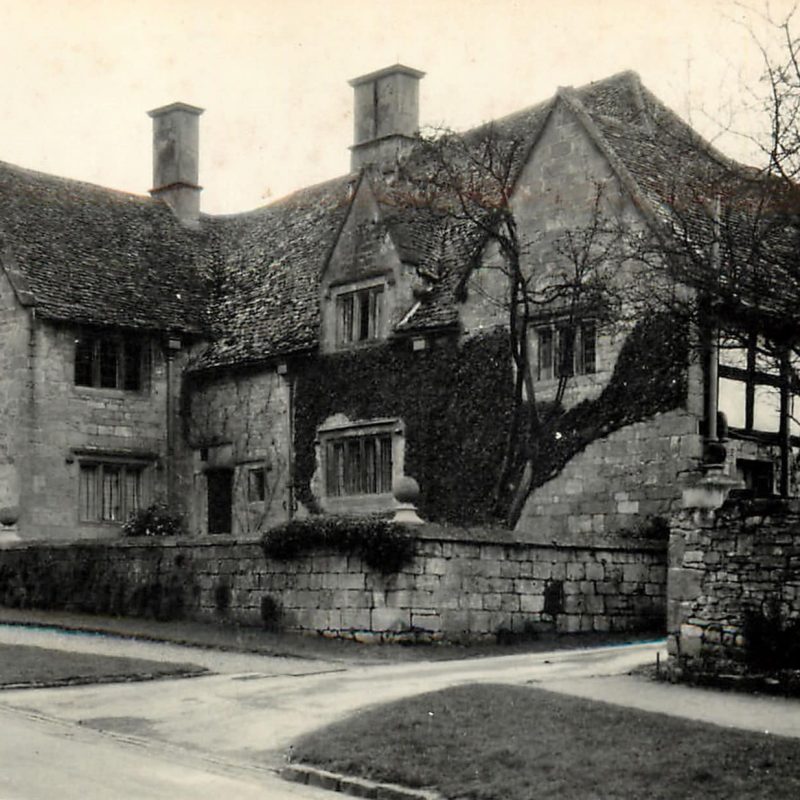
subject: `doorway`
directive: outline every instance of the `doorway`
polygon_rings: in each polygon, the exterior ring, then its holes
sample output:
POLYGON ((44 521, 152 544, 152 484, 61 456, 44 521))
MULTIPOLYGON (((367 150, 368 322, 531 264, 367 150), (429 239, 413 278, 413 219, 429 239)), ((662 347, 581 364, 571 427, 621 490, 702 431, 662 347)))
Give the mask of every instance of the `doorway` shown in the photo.
POLYGON ((206 472, 207 492, 207 529, 209 534, 227 534, 232 532, 233 469, 213 469, 206 472))

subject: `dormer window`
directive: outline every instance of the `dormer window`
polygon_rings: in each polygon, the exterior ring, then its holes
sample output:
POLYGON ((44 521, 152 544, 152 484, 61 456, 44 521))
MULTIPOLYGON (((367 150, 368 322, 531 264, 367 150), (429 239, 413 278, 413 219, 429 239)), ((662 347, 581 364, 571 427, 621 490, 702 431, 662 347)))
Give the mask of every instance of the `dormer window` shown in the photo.
POLYGON ((336 340, 338 345, 343 346, 374 340, 380 338, 382 329, 384 288, 380 285, 339 294, 336 298, 337 330, 336 340))

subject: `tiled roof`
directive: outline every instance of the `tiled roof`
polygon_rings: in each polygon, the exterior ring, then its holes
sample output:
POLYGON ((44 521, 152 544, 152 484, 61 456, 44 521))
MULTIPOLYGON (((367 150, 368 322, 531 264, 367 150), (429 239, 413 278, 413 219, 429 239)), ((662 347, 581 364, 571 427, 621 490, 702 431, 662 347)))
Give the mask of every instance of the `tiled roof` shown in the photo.
POLYGON ((56 320, 139 329, 143 328, 195 333, 204 330, 204 300, 201 262, 205 252, 203 233, 184 229, 165 205, 149 198, 117 192, 85 183, 50 176, 0 163, 0 258, 23 301, 35 304, 39 316, 56 320))
POLYGON ((354 177, 346 176, 295 193, 284 199, 250 213, 214 219, 212 224, 218 245, 219 271, 210 305, 213 339, 192 365, 197 370, 237 364, 256 363, 278 356, 309 350, 317 345, 320 320, 319 282, 322 270, 344 220, 352 192, 354 177))
MULTIPOLYGON (((187 229, 176 222, 168 208, 156 201, 0 165, 0 257, 21 295, 27 289, 41 314, 54 319, 131 327, 208 332, 208 344, 195 357, 192 368, 205 369, 253 363, 317 348, 320 320, 320 280, 349 208, 359 176, 347 175, 297 192, 270 205, 245 214, 203 218, 199 229, 187 229)), ((642 87, 635 73, 623 73, 580 88, 559 90, 557 97, 488 124, 500 142, 517 143, 515 169, 520 170, 556 102, 564 102, 574 110, 642 207, 657 220, 680 208, 699 226, 708 226, 708 214, 700 199, 710 183, 730 170, 731 163, 697 138, 691 129, 642 87)), ((389 178, 367 174, 382 217, 373 236, 389 234, 401 259, 432 279, 432 291, 406 318, 398 333, 457 326, 459 291, 486 239, 474 228, 434 215, 409 199, 425 179, 427 166, 417 150, 408 157, 400 174, 389 178)), ((489 126, 481 126, 463 134, 467 140, 480 138, 489 126)))

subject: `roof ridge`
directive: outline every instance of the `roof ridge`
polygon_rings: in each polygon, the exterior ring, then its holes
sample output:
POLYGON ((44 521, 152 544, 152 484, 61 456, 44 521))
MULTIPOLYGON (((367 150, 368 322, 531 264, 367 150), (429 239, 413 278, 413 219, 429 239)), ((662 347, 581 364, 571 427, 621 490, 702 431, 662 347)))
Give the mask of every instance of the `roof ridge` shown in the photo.
POLYGON ((305 194, 312 194, 326 188, 332 188, 337 184, 350 180, 355 185, 359 179, 359 172, 346 173, 305 186, 299 187, 265 204, 246 210, 227 213, 211 214, 204 215, 209 219, 225 221, 248 218, 275 209, 279 209, 293 199, 305 194))
POLYGON ((604 135, 580 99, 574 96, 575 91, 568 88, 559 90, 562 99, 578 118, 589 136, 593 139, 603 154, 622 185, 623 189, 628 192, 633 202, 642 213, 657 235, 662 234, 657 212, 622 157, 604 135))
POLYGON ((560 88, 567 88, 579 94, 583 94, 594 88, 605 85, 611 85, 617 82, 621 83, 627 81, 631 81, 631 87, 641 84, 640 76, 635 70, 627 69, 598 80, 593 80, 577 86, 556 87, 555 91, 549 96, 530 105, 499 117, 484 121, 456 133, 461 136, 465 136, 478 132, 487 127, 491 126, 500 127, 504 124, 539 111, 544 111, 548 105, 554 102, 560 88))
POLYGON ((0 160, 0 169, 29 179, 46 181, 58 185, 58 184, 76 187, 81 187, 95 191, 133 200, 141 201, 150 204, 160 202, 147 195, 114 188, 91 182, 37 170, 0 160))

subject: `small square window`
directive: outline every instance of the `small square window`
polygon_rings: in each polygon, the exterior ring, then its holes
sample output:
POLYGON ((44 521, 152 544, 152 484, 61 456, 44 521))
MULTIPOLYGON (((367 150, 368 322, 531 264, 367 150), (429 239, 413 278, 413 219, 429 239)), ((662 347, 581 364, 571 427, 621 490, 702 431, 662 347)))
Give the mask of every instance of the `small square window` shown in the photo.
POLYGON ((585 375, 594 374, 596 370, 596 349, 597 333, 594 321, 584 321, 576 325, 570 325, 558 322, 554 324, 537 327, 537 380, 550 380, 556 377, 571 377, 575 375, 585 375))
POLYGON ((266 498, 266 472, 264 467, 248 468, 247 479, 247 493, 249 502, 264 502, 266 498))
POLYGON ((326 471, 326 494, 333 497, 351 495, 374 494, 383 494, 391 492, 393 472, 392 455, 392 436, 388 432, 378 434, 350 435, 329 439, 326 443, 325 453, 326 471))

